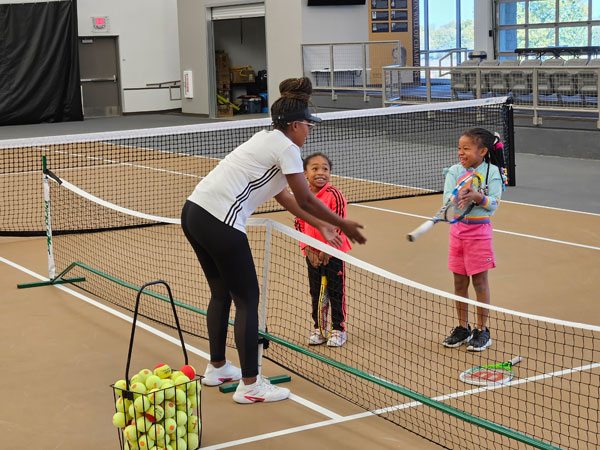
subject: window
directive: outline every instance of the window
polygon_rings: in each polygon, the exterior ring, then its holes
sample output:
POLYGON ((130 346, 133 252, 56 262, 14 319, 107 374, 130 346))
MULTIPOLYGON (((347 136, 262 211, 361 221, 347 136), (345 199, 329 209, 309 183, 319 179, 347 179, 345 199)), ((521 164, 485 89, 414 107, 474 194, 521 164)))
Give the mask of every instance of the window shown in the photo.
POLYGON ((519 2, 503 3, 499 4, 499 25, 508 25, 525 24, 525 2, 519 2))
POLYGON ((561 46, 573 47, 578 46, 588 46, 588 37, 587 35, 588 31, 588 27, 560 27, 559 30, 559 38, 558 45, 561 46))
POLYGON ((499 35, 499 42, 500 52, 513 52, 517 48, 521 48, 525 47, 525 29, 510 29, 508 30, 500 30, 499 35))
POLYGON ((538 28, 536 29, 529 29, 528 48, 550 47, 555 46, 555 28, 538 28))
POLYGON ((567 22, 588 21, 588 7, 589 3, 588 0, 560 0, 559 3, 559 12, 560 10, 559 19, 560 22, 567 22))
POLYGON ((515 57, 514 48, 532 48, 562 46, 569 47, 577 47, 596 46, 600 45, 600 0, 496 0, 497 34, 497 58, 515 57))
POLYGON ((476 0, 419 0, 421 51, 421 64, 432 66, 437 65, 440 58, 446 55, 452 50, 461 49, 472 50, 474 46, 474 5, 476 0))
POLYGON ((528 23, 532 24, 543 23, 552 23, 556 21, 556 4, 555 0, 529 0, 529 18, 528 23))

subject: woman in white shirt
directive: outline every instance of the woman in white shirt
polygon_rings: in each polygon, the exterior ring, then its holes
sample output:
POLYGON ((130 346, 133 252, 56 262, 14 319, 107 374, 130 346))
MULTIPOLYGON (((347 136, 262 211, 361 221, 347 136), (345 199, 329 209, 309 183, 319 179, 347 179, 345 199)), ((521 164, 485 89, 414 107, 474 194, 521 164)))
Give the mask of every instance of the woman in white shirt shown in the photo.
POLYGON ((283 400, 289 396, 289 389, 272 385, 258 373, 258 318, 259 288, 255 267, 245 229, 246 220, 258 206, 273 197, 292 214, 305 220, 317 228, 329 243, 335 246, 341 245, 341 240, 336 230, 340 229, 353 242, 363 243, 367 241, 359 230, 363 225, 342 218, 328 208, 312 194, 304 176, 300 149, 313 126, 322 120, 311 114, 308 108, 312 86, 309 78, 292 78, 282 81, 279 87, 281 96, 271 107, 273 130, 261 130, 225 157, 196 187, 185 203, 182 213, 182 228, 197 255, 211 289, 211 296, 207 313, 207 320, 211 357, 202 381, 205 385, 216 386, 226 381, 241 380, 232 399, 239 403, 248 403, 283 400), (236 307, 234 331, 241 369, 234 366, 225 358, 226 340, 230 308, 232 299, 236 307), (287 191, 288 184, 294 194, 287 191))

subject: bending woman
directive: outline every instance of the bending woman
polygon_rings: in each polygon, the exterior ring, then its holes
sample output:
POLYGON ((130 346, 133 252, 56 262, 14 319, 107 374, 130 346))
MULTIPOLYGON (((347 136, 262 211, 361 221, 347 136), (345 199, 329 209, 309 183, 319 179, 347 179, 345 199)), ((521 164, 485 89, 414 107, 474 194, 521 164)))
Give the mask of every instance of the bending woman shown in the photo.
POLYGON ((308 108, 312 86, 309 78, 293 78, 282 81, 279 87, 281 96, 271 107, 273 131, 262 130, 227 155, 196 187, 185 203, 182 213, 182 227, 199 260, 211 290, 207 319, 210 350, 210 360, 202 381, 204 385, 215 386, 227 381, 241 380, 232 399, 239 403, 269 402, 287 399, 290 390, 272 385, 258 373, 258 318, 259 288, 256 271, 245 228, 247 219, 258 206, 273 197, 287 210, 316 227, 327 241, 334 246, 342 245, 337 229, 341 230, 352 242, 363 243, 367 241, 359 230, 363 225, 343 218, 333 212, 311 193, 305 178, 300 150, 313 126, 322 120, 311 114, 308 108), (226 360, 225 353, 229 314, 232 298, 236 308, 234 332, 241 370, 226 360), (286 189, 287 184, 292 189, 293 195, 286 189))

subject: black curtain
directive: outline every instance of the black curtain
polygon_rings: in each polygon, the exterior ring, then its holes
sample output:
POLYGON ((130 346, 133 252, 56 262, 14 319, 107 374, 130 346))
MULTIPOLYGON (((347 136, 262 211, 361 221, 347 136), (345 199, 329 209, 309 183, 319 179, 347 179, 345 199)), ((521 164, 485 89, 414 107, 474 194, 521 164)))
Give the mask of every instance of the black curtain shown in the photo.
POLYGON ((0 125, 12 125, 83 120, 80 86, 76 0, 39 3, 13 4, 0 4, 0 125))

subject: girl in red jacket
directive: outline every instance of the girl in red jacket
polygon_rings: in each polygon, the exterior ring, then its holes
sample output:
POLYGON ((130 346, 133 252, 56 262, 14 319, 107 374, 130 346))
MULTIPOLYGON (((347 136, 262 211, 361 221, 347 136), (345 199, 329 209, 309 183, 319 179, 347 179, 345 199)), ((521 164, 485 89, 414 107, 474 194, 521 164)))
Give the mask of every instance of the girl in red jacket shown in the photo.
MULTIPOLYGON (((317 345, 325 343, 331 347, 341 347, 346 341, 346 330, 345 326, 346 312, 345 283, 345 270, 343 261, 311 247, 301 242, 301 247, 306 257, 308 270, 310 291, 312 299, 312 315, 314 326, 308 340, 309 345, 317 345), (329 339, 323 338, 318 327, 318 304, 321 280, 321 266, 327 278, 327 291, 329 296, 332 316, 333 329, 329 339)), ((304 173, 310 189, 329 209, 345 219, 347 201, 339 190, 329 184, 332 165, 328 157, 321 153, 314 153, 304 159, 304 173)), ((327 243, 318 230, 300 218, 296 217, 295 226, 297 230, 321 241, 327 243)), ((345 252, 350 251, 351 247, 348 239, 339 229, 338 231, 344 244, 338 249, 345 252)))

